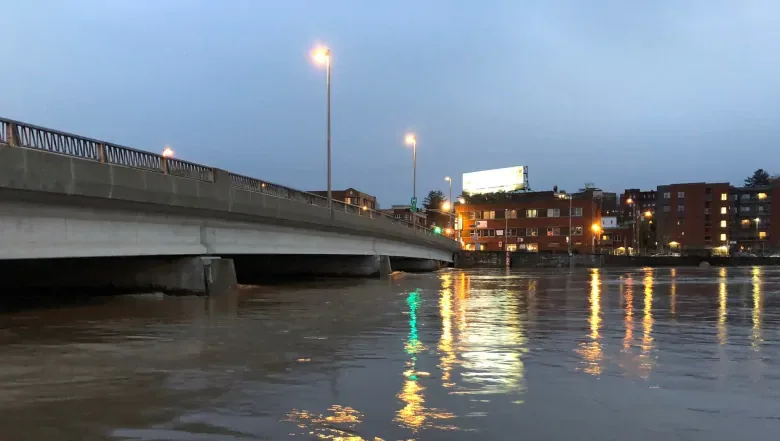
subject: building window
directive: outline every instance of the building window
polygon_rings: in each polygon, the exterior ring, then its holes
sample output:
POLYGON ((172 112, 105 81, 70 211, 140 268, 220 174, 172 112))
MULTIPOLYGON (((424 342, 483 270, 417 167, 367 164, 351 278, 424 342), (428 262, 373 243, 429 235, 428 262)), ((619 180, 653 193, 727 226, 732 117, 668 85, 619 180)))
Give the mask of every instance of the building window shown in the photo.
POLYGON ((511 252, 515 252, 517 249, 517 244, 507 244, 506 249, 507 251, 511 252))
POLYGON ((664 205, 663 208, 663 212, 669 212, 670 210, 670 206, 668 205, 664 205))
POLYGON ((560 228, 558 227, 548 227, 547 230, 547 236, 559 236, 560 234, 560 228))
POLYGON ((760 193, 758 193, 758 200, 765 200, 767 198, 767 194, 762 192, 760 193))
POLYGON ((704 240, 709 242, 710 240, 711 242, 711 236, 706 236, 705 235, 704 240))
POLYGON ((768 234, 764 231, 760 231, 762 232, 759 232, 759 239, 765 239, 767 235, 768 234))
POLYGON ((722 228, 726 228, 727 226, 727 221, 725 220, 721 220, 720 223, 720 227, 722 228))
POLYGON ((538 213, 536 209, 530 209, 526 210, 526 217, 529 218, 534 218, 538 217, 538 213))
POLYGON ((534 236, 532 237, 538 236, 538 229, 536 228, 527 228, 526 231, 526 236, 534 236))
POLYGON ((475 220, 476 213, 472 211, 470 212, 469 213, 469 220, 475 220))
POLYGON ((547 209, 547 217, 560 217, 560 209, 554 208, 550 208, 552 209, 547 209))
POLYGON ((576 236, 582 235, 583 233, 583 227, 581 226, 573 226, 572 229, 571 235, 576 236))
POLYGON ((761 213, 765 212, 765 207, 762 205, 760 205, 756 208, 758 208, 758 212, 761 213))
POLYGON ((750 212, 750 207, 748 206, 741 206, 740 208, 740 212, 750 212))
POLYGON ((684 199, 685 195, 685 193, 683 192, 677 192, 677 198, 680 199, 684 199))
POLYGON ((723 234, 720 234, 720 239, 722 242, 726 242, 727 240, 727 235, 725 233, 721 233, 723 234))
POLYGON ((677 212, 680 213, 684 212, 684 207, 685 209, 684 205, 678 205, 677 208, 677 212))
POLYGON ((571 216, 580 217, 583 215, 583 210, 581 207, 577 207, 572 209, 572 213, 571 216))
POLYGON ((749 201, 750 199, 750 194, 745 193, 740 196, 740 200, 743 201, 749 201))
POLYGON ((670 192, 667 192, 663 193, 664 200, 665 199, 670 199, 670 192))
POLYGON ((482 237, 493 237, 496 235, 495 230, 489 229, 482 229, 477 231, 479 231, 479 236, 482 237))
POLYGON ((507 211, 507 218, 514 219, 518 218, 517 217, 517 211, 516 209, 512 209, 507 211))
POLYGON ((482 214, 481 219, 495 219, 495 211, 483 211, 482 214))
POLYGON ((705 208, 704 213, 706 214, 704 215, 709 215, 710 213, 710 208, 705 208))
POLYGON ((728 194, 726 193, 721 193, 721 197, 720 200, 723 201, 727 201, 728 199, 728 194))
POLYGON ((620 235, 614 235, 614 239, 613 240, 617 242, 620 242, 622 238, 620 235))
POLYGON ((538 252, 538 244, 534 243, 528 243, 526 247, 527 251, 532 252, 538 252))
POLYGON ((752 222, 748 219, 742 219, 740 223, 742 229, 743 228, 749 228, 751 223, 752 222))
POLYGON ((720 214, 727 214, 727 207, 721 207, 720 212, 720 214))

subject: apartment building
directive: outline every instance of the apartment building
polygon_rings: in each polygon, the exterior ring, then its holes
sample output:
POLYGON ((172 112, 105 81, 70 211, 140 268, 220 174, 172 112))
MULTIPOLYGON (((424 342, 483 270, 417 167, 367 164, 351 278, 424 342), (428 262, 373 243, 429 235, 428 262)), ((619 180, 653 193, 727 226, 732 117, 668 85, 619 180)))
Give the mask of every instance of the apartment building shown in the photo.
POLYGON ((570 195, 551 191, 506 194, 484 195, 468 197, 465 203, 456 204, 456 228, 459 232, 466 250, 548 252, 568 252, 570 236, 573 252, 582 253, 591 253, 597 245, 601 227, 599 206, 600 202, 595 196, 593 191, 586 191, 570 195))
POLYGON ((730 187, 731 215, 730 228, 731 230, 729 244, 732 252, 744 251, 759 254, 766 254, 773 250, 780 248, 780 184, 760 187, 730 187))
POLYGON ((729 193, 731 188, 728 183, 685 183, 657 186, 656 208, 653 218, 655 219, 657 248, 659 252, 682 252, 688 254, 707 254, 717 251, 725 252, 728 248, 730 237, 730 225, 731 213, 729 193))

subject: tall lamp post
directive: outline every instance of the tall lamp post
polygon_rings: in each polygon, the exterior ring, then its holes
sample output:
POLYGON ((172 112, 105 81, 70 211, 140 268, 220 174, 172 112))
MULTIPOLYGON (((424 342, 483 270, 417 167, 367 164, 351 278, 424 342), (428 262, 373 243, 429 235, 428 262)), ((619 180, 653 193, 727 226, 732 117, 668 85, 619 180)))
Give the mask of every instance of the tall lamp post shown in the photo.
MULTIPOLYGON (((448 175, 445 179, 449 184, 449 192, 450 210, 450 214, 454 208, 454 204, 452 201, 452 180, 448 175)), ((450 227, 453 227, 452 221, 452 217, 451 215, 449 220, 450 222, 450 227)))
POLYGON ((328 207, 332 214, 333 205, 332 200, 331 175, 331 50, 326 47, 319 47, 314 50, 312 55, 315 62, 326 66, 326 80, 327 96, 326 100, 327 112, 327 193, 328 207))
POLYGON ((413 150, 413 194, 412 198, 413 220, 415 227, 416 225, 416 204, 417 200, 416 195, 416 134, 407 134, 405 138, 405 143, 412 146, 413 150))
MULTIPOLYGON (((760 234, 759 230, 760 218, 756 217, 755 219, 756 227, 756 239, 757 247, 758 249, 758 245, 761 245, 760 240, 760 234)), ((763 248, 762 250, 762 256, 763 254, 763 248)))
POLYGON ((600 233, 601 232, 601 228, 599 224, 595 223, 591 226, 593 233, 592 242, 592 254, 595 254, 595 246, 596 238, 600 233))
POLYGON ((638 247, 639 243, 638 238, 637 218, 636 207, 632 198, 627 198, 626 203, 632 207, 631 211, 632 215, 632 229, 633 233, 632 242, 633 251, 635 252, 638 247))

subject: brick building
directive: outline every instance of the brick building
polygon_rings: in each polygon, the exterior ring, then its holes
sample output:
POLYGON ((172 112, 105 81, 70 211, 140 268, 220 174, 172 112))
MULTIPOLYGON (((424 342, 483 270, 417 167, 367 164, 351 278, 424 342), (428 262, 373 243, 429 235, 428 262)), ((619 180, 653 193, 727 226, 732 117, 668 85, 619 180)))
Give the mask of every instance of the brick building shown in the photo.
POLYGON ((480 250, 496 251, 500 250, 540 252, 568 252, 569 227, 571 223, 571 239, 573 252, 589 253, 597 243, 600 230, 599 200, 594 198, 594 191, 587 191, 571 195, 571 201, 567 199, 568 195, 550 191, 508 194, 483 195, 468 197, 465 203, 456 205, 456 227, 459 231, 465 249, 474 249, 477 244, 480 250), (475 245, 474 234, 478 237, 475 245))
POLYGON ((731 187, 730 192, 731 209, 730 236, 730 248, 732 252, 741 251, 747 251, 759 254, 766 254, 780 247, 780 184, 760 187, 731 187))
POLYGON ((656 210, 654 217, 656 221, 656 240, 659 253, 676 252, 690 254, 707 254, 719 250, 725 250, 729 243, 730 223, 730 202, 729 197, 730 187, 728 183, 686 183, 657 186, 656 210))
MULTIPOLYGON (((375 210, 379 207, 376 197, 359 191, 353 188, 348 188, 345 190, 336 190, 331 192, 333 200, 344 202, 344 203, 361 207, 364 207, 368 209, 375 210)), ((327 197, 327 191, 321 191, 312 191, 311 193, 325 197, 327 197)))
POLYGON ((416 216, 416 224, 423 227, 428 226, 428 223, 426 214, 418 211, 413 214, 410 210, 412 205, 394 205, 389 209, 381 209, 379 211, 392 217, 412 223, 416 216))

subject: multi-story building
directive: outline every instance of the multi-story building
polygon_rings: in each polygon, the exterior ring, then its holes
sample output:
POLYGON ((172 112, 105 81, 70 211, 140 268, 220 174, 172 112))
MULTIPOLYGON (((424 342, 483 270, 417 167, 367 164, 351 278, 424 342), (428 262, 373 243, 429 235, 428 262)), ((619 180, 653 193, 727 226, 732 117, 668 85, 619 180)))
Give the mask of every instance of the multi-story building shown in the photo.
POLYGON ((603 192, 601 198, 600 205, 600 209, 602 216, 609 217, 618 217, 618 199, 616 193, 608 192, 603 192))
POLYGON ((570 195, 549 191, 488 195, 468 197, 465 203, 456 204, 456 227, 459 231, 465 249, 496 251, 500 250, 540 252, 568 252, 570 236, 573 252, 588 253, 598 246, 600 223, 599 200, 594 198, 594 191, 587 191, 570 195))
POLYGON ((657 194, 656 190, 649 190, 645 191, 638 189, 626 189, 620 196, 617 216, 619 224, 625 224, 634 222, 637 213, 644 213, 648 211, 655 213, 657 194))
POLYGON ((424 227, 428 226, 428 223, 426 214, 419 211, 412 213, 411 210, 411 205, 394 205, 389 209, 381 209, 379 211, 396 219, 404 220, 411 223, 416 219, 416 224, 424 227))
POLYGON ((730 192, 730 197, 732 208, 730 243, 730 248, 733 252, 740 251, 748 251, 758 254, 765 254, 780 247, 780 184, 760 187, 731 187, 730 192))
POLYGON ((657 188, 656 208, 654 217, 656 225, 656 239, 659 252, 679 252, 689 254, 708 254, 714 251, 726 252, 729 242, 730 206, 729 195, 730 187, 728 183, 703 183, 666 184, 657 188))
MULTIPOLYGON (((345 190, 336 190, 331 192, 333 200, 344 202, 344 203, 357 206, 368 209, 375 210, 379 207, 376 197, 359 191, 353 188, 348 188, 345 190)), ((311 191, 311 193, 327 197, 327 191, 321 191, 311 191)))

